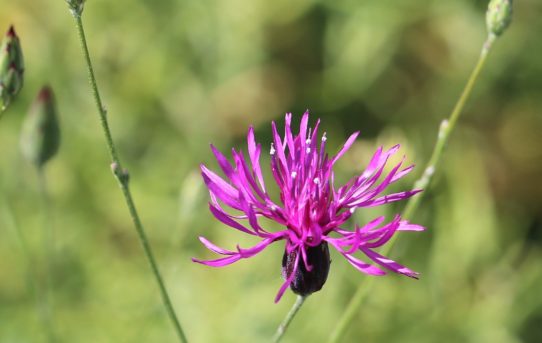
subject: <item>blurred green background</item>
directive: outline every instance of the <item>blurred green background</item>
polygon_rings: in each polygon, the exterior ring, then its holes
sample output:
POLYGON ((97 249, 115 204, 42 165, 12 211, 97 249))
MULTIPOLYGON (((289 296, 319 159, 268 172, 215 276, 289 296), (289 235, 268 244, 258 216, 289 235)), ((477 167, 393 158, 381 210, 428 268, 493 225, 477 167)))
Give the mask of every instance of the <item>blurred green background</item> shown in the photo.
MULTIPOLYGON (((283 113, 293 111, 296 124, 306 107, 312 111, 311 121, 322 118, 332 152, 356 129, 362 136, 338 166, 337 179, 344 182, 363 169, 376 146, 401 143, 409 162, 420 166, 396 188, 409 189, 429 157, 440 121, 449 113, 475 63, 485 36, 485 1, 461 0, 448 1, 184 0, 88 0, 83 17, 99 83, 122 159, 131 172, 133 193, 182 324, 192 342, 267 342, 295 299, 289 291, 277 306, 272 301, 281 284, 280 269, 283 245, 277 243, 258 256, 218 270, 192 263, 190 257, 214 257, 196 239, 201 234, 227 248, 255 243, 214 220, 207 209, 208 194, 199 175, 199 162, 217 169, 208 145, 210 141, 226 152, 232 147, 246 149, 245 136, 248 125, 255 124, 258 141, 269 146, 271 119, 283 127, 283 113)), ((425 233, 402 234, 392 256, 422 274, 419 282, 395 275, 378 279, 343 342, 542 342, 542 43, 542 3, 537 0, 516 1, 514 20, 509 30, 496 43, 458 127, 451 138, 442 164, 413 221, 429 227, 425 233)), ((40 286, 46 281, 43 241, 43 212, 35 170, 19 155, 19 131, 28 106, 41 86, 47 82, 56 90, 62 133, 61 153, 47 166, 50 216, 55 230, 53 270, 54 327, 59 342, 175 342, 175 337, 110 168, 107 152, 91 97, 73 21, 63 0, 0 0, 0 31, 14 24, 25 52, 26 85, 0 123, 0 342, 46 342, 31 284, 34 278, 40 286)), ((334 253, 331 272, 325 288, 308 299, 283 342, 325 341, 358 284, 367 278, 334 253)), ((356 221, 362 223, 383 212, 390 216, 402 209, 402 203, 387 208, 359 211, 356 221)))

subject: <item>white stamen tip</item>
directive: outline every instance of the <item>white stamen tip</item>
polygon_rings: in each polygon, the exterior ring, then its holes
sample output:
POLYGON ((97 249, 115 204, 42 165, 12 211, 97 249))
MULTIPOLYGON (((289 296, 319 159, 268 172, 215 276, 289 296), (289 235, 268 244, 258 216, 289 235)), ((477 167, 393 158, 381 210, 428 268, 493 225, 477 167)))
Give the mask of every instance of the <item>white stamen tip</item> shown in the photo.
POLYGON ((311 148, 309 147, 308 148, 307 146, 306 153, 310 153, 311 152, 311 148))
POLYGON ((355 208, 350 208, 349 211, 352 215, 355 211, 355 208))
POLYGON ((324 142, 326 142, 327 141, 326 132, 324 132, 322 138, 320 139, 324 142))
POLYGON ((278 208, 274 205, 271 205, 270 208, 272 211, 276 211, 277 209, 278 208))
POLYGON ((274 155, 276 151, 274 147, 273 143, 271 143, 270 151, 270 155, 274 155))
POLYGON ((306 141, 306 144, 311 144, 311 140, 309 137, 306 141))
POLYGON ((317 177, 312 181, 316 184, 320 184, 320 179, 317 177))
POLYGON ((291 173, 291 176, 294 180, 296 178, 297 174, 298 173, 294 171, 291 173))

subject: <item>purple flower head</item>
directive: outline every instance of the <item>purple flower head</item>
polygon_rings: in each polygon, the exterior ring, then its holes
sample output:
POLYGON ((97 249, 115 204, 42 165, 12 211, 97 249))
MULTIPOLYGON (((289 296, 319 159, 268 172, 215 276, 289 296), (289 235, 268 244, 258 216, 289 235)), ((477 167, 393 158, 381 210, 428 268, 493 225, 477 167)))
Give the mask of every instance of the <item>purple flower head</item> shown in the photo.
POLYGON ((402 220, 398 214, 390 223, 384 223, 384 217, 379 217, 361 227, 356 225, 353 231, 342 228, 357 208, 376 206, 408 198, 421 191, 415 190, 383 195, 385 188, 410 172, 414 166, 402 167, 403 161, 394 166, 387 175, 383 171, 390 156, 397 152, 399 144, 384 152, 381 147, 377 150, 362 174, 353 178, 342 187, 335 188, 333 167, 337 160, 351 147, 360 132, 352 133, 336 155, 330 158, 325 151, 326 133, 318 137, 319 119, 313 129, 308 127, 309 115, 306 111, 301 120, 299 133, 295 137, 291 130, 291 114, 286 114, 284 138, 279 135, 276 124, 272 121, 273 141, 270 149, 272 174, 280 191, 280 202, 271 199, 265 185, 260 164, 261 145, 256 143, 252 126, 248 132, 248 162, 243 153, 232 150, 233 166, 221 152, 211 145, 212 150, 226 178, 222 178, 201 164, 202 175, 210 193, 211 200, 209 206, 213 215, 224 224, 247 234, 258 237, 261 241, 252 247, 229 250, 218 247, 203 237, 199 239, 208 249, 225 257, 212 260, 193 259, 193 261, 214 267, 221 267, 258 254, 272 243, 281 240, 285 240, 285 250, 282 263, 282 273, 285 280, 275 299, 277 303, 289 286, 296 294, 307 295, 321 289, 327 278, 330 265, 328 245, 332 246, 358 270, 368 275, 386 275, 385 269, 417 279, 417 273, 379 254, 373 250, 389 241, 396 231, 423 231, 424 227, 402 220), (263 228, 257 220, 262 217, 275 221, 284 227, 280 232, 270 232, 263 228), (374 264, 367 263, 353 256, 360 251, 374 264), (225 211, 225 207, 237 210, 236 215, 225 211))

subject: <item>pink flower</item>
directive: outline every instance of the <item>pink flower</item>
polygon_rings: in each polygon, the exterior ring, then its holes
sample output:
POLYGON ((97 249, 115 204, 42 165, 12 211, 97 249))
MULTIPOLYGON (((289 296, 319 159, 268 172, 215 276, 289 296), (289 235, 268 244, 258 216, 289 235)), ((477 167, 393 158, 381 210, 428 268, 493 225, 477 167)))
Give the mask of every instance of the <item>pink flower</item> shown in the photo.
POLYGON ((212 214, 223 223, 244 233, 258 237, 260 242, 247 249, 237 246, 236 250, 226 250, 215 245, 203 237, 199 239, 208 249, 224 257, 212 260, 193 259, 193 261, 214 267, 221 267, 258 254, 273 242, 285 240, 285 250, 282 264, 284 281, 275 299, 277 303, 289 286, 296 294, 306 295, 320 290, 326 281, 330 265, 328 245, 332 246, 358 270, 368 275, 386 275, 385 269, 414 278, 419 274, 379 254, 373 250, 389 241, 396 231, 423 231, 424 227, 407 222, 398 215, 389 223, 384 223, 385 217, 379 217, 361 227, 356 225, 353 232, 342 227, 357 208, 377 206, 408 198, 422 190, 415 190, 382 195, 386 187, 409 173, 413 166, 401 169, 403 161, 399 163, 386 175, 384 169, 389 157, 399 150, 399 144, 384 152, 381 147, 377 150, 363 173, 337 189, 334 184, 333 165, 351 146, 360 132, 353 133, 335 156, 330 158, 325 152, 326 133, 319 139, 318 135, 319 119, 313 129, 308 127, 309 115, 306 111, 301 120, 299 133, 294 136, 291 130, 291 114, 286 114, 284 139, 279 134, 275 125, 272 121, 273 141, 270 148, 272 173, 280 192, 280 201, 271 200, 265 185, 260 165, 261 145, 256 143, 252 126, 248 132, 248 153, 250 165, 241 151, 232 150, 233 166, 221 152, 211 145, 212 150, 226 178, 222 178, 201 164, 202 175, 210 193, 211 200, 209 204, 212 214), (277 232, 270 232, 261 226, 258 220, 262 216, 283 225, 284 229, 277 232), (363 253, 373 264, 364 262, 353 255, 357 252, 363 253), (237 214, 226 213, 225 206, 235 210, 237 214))

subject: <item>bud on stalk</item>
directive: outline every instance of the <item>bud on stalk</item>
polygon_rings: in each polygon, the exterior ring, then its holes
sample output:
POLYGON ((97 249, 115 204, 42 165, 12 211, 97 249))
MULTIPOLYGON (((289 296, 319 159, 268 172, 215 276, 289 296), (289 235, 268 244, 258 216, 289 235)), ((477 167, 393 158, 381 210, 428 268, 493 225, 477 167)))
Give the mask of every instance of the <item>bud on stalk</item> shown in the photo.
POLYGON ((496 36, 500 36, 508 27, 512 19, 512 0, 491 0, 488 6, 488 9, 486 15, 486 21, 488 32, 496 36))
POLYGON ((85 0, 66 0, 66 1, 73 16, 80 17, 83 11, 84 5, 85 0))
POLYGON ((51 87, 45 86, 40 90, 29 111, 25 120, 21 137, 21 149, 24 156, 33 164, 40 168, 51 158, 55 155, 58 150, 60 141, 60 132, 58 123, 54 96, 51 87))
POLYGON ((12 25, 11 26, 0 44, 0 107, 1 111, 6 109, 19 92, 23 85, 24 63, 23 56, 19 40, 12 25))

